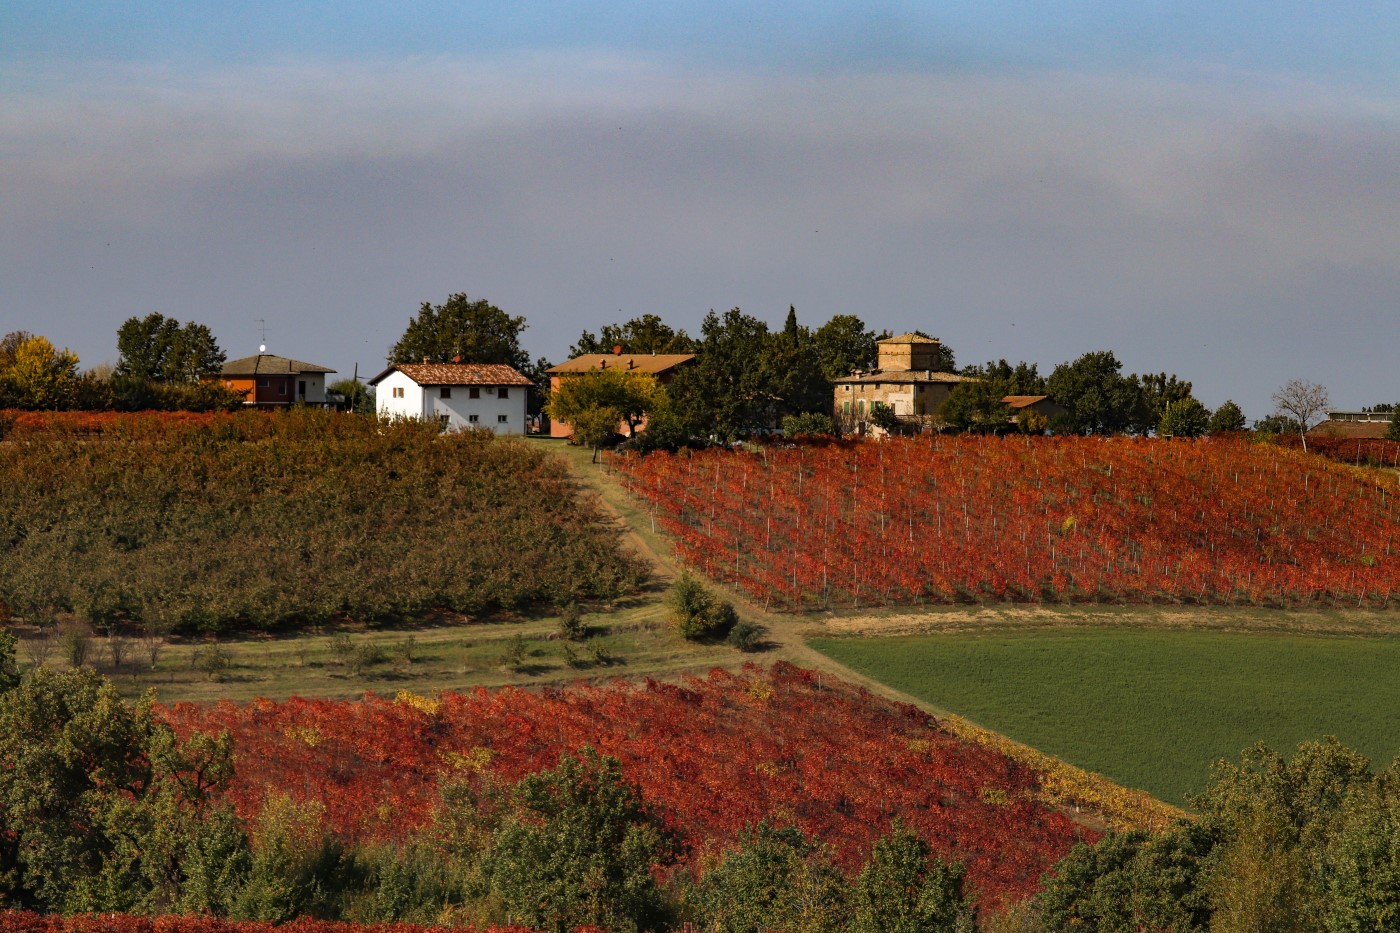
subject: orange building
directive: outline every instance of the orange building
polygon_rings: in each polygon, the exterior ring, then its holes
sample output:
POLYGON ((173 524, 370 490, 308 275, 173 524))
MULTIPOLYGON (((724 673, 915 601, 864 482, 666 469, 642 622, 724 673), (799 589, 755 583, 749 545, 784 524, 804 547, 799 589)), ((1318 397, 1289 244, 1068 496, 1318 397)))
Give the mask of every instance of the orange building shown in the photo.
MULTIPOLYGON (((551 393, 557 388, 561 380, 615 367, 631 372, 640 372, 650 374, 662 385, 668 384, 676 371, 694 361, 695 354, 624 354, 620 346, 614 348, 613 354, 586 354, 549 369, 551 393)), ((572 426, 565 421, 551 420, 550 437, 565 438, 572 436, 572 426)), ((626 425, 620 425, 618 433, 627 433, 626 425)), ((637 430, 645 426, 644 420, 637 430)))

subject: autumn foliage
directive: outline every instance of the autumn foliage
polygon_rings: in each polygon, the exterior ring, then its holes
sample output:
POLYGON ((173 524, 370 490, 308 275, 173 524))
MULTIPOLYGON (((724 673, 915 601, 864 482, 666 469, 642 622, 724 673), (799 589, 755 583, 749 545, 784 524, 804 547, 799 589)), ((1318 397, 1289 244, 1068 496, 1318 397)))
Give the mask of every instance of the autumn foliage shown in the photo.
MULTIPOLYGON (((69 916, 0 910, 0 933, 426 933, 441 928, 402 923, 357 924, 301 918, 285 923, 250 921, 233 921, 219 918, 186 916, 144 916, 109 914, 69 916)), ((482 928, 454 927, 459 933, 537 933, 530 928, 519 926, 494 926, 482 928)), ((576 933, 591 933, 582 929, 576 933)))
POLYGON ((32 413, 15 416, 0 447, 0 611, 39 621, 70 613, 92 624, 135 623, 159 631, 291 627, 345 617, 367 621, 427 615, 438 610, 466 613, 581 598, 611 598, 632 590, 645 575, 645 567, 619 550, 615 533, 593 503, 581 496, 562 462, 527 444, 481 432, 440 434, 436 426, 312 410, 279 413, 195 414, 32 413))
POLYGON ((350 842, 399 841, 428 823, 444 779, 506 784, 557 764, 561 754, 587 746, 614 758, 680 840, 693 866, 764 819, 792 826, 831 845, 839 865, 854 871, 896 817, 923 836, 943 859, 966 861, 970 883, 993 901, 1032 893, 1041 876, 1086 831, 1039 802, 1036 773, 996 751, 959 738, 913 707, 887 702, 849 685, 780 663, 770 670, 720 671, 676 685, 651 681, 534 692, 515 688, 428 697, 365 698, 357 702, 303 700, 173 707, 167 713, 179 732, 231 730, 238 752, 231 798, 241 814, 252 820, 269 794, 289 794, 322 812, 326 827, 350 842))
POLYGON ((794 609, 982 601, 1120 601, 1287 605, 1332 604, 1388 606, 1400 587, 1400 512, 1393 475, 1354 469, 1280 446, 1235 439, 1172 441, 1119 437, 1014 438, 940 436, 863 442, 612 457, 629 491, 649 502, 656 526, 670 534, 682 559, 717 580, 734 585, 766 603, 794 609))

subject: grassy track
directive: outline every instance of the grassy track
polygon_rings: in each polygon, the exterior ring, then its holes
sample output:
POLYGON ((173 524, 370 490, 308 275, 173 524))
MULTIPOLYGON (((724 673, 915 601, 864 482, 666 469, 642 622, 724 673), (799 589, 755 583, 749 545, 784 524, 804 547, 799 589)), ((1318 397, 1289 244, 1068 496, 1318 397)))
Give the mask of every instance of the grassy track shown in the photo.
POLYGON ((813 646, 857 671, 1058 757, 1178 804, 1203 786, 1213 760, 1231 758, 1258 739, 1282 749, 1333 733, 1383 766, 1400 747, 1400 638, 1350 638, 1137 629, 1102 629, 813 640, 813 646))

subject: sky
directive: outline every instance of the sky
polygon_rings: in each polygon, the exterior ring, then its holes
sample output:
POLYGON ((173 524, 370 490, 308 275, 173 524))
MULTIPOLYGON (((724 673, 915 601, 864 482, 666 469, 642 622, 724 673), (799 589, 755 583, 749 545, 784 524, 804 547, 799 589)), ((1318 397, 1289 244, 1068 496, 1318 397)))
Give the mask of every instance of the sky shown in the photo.
POLYGON ((1388 2, 871 2, 354 2, 11 0, 0 7, 0 332, 28 329, 78 353, 85 367, 116 361, 115 332, 126 318, 153 313, 209 325, 230 358, 268 351, 371 376, 420 306, 462 291, 527 319, 524 347, 559 363, 582 331, 652 312, 696 335, 706 311, 736 307, 779 326, 791 305, 814 328, 836 314, 856 314, 875 330, 925 330, 950 344, 961 364, 1000 358, 1038 362, 1042 373, 1087 351, 1113 350, 1127 372, 1176 372, 1209 407, 1233 398, 1252 419, 1269 413, 1271 392, 1293 377, 1324 384, 1338 409, 1400 401, 1400 4, 1388 2))

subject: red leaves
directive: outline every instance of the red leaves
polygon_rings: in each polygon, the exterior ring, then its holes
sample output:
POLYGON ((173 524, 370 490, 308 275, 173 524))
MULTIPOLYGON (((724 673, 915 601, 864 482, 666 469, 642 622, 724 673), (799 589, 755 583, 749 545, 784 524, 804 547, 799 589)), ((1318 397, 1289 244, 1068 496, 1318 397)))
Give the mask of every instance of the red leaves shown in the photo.
POLYGON ((967 861, 970 880, 986 897, 1027 896, 1047 869, 1082 835, 1078 827, 1035 802, 1036 775, 993 751, 964 742, 912 707, 894 704, 824 676, 779 663, 770 670, 720 671, 681 684, 625 683, 538 692, 514 689, 443 695, 435 714, 411 703, 371 697, 354 703, 294 699, 283 703, 224 704, 202 709, 184 705, 166 712, 179 731, 231 729, 236 739, 238 775, 229 793, 241 814, 253 816, 269 789, 323 805, 327 826, 351 839, 398 839, 429 820, 439 778, 480 776, 505 784, 556 764, 561 753, 588 745, 621 761, 624 773, 686 843, 692 859, 732 843, 742 829, 766 818, 795 825, 833 845, 842 866, 854 870, 896 815, 926 838, 941 856, 967 861))
POLYGON ((1075 600, 1297 604, 1324 601, 1386 606, 1400 584, 1396 491, 1363 474, 1276 446, 1231 439, 1190 442, 1119 438, 998 438, 958 436, 766 449, 758 453, 724 450, 613 458, 631 490, 647 499, 684 560, 718 579, 742 587, 755 598, 794 609, 935 602, 1075 600))

